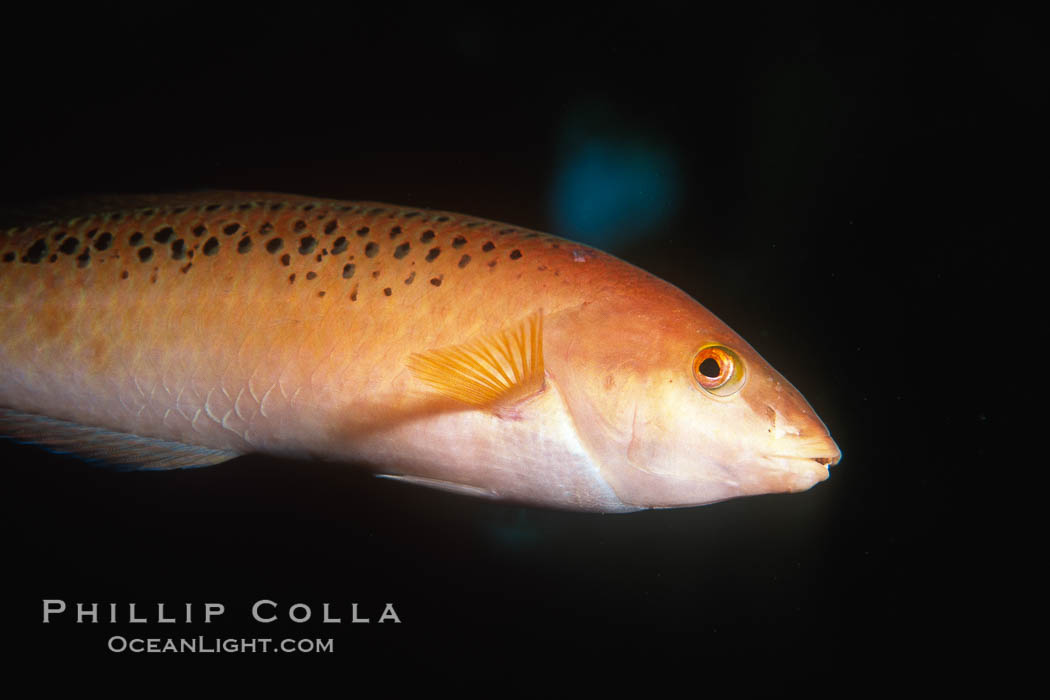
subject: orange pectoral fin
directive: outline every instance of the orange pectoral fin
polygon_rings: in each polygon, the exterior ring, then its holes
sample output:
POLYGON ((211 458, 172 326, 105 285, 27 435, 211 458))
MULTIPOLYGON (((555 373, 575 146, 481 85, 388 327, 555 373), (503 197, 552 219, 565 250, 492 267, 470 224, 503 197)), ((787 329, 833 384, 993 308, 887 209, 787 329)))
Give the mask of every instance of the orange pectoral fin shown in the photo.
POLYGON ((542 391, 544 386, 542 323, 543 317, 542 311, 538 311, 518 323, 489 335, 477 338, 467 343, 412 354, 406 363, 415 377, 442 395, 479 408, 486 408, 496 412, 542 391))

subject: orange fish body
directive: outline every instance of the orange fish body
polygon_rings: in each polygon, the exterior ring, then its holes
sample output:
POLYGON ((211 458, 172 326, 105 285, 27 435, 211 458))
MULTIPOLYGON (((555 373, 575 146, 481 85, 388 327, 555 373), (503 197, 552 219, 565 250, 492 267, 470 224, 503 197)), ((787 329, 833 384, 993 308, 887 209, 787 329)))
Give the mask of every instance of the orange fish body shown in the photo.
POLYGON ((609 512, 712 502, 739 495, 805 489, 823 478, 840 453, 805 400, 737 335, 685 293, 609 255, 551 236, 453 213, 283 195, 223 192, 164 197, 0 233, 0 433, 108 460, 161 468, 213 463, 247 452, 359 462, 392 477, 490 497, 552 507, 609 512), (738 365, 738 388, 726 397, 706 389, 693 359, 709 347, 724 347, 738 365))

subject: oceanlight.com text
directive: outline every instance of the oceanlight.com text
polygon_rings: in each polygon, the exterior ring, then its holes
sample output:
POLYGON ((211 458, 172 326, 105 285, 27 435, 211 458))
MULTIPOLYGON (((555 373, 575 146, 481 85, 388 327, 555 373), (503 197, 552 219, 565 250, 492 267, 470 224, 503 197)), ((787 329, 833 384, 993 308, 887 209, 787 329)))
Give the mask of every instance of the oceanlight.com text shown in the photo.
POLYGON ((226 653, 230 654, 243 653, 334 653, 334 640, 330 638, 287 638, 276 640, 272 638, 226 638, 199 636, 193 637, 144 638, 114 635, 107 640, 107 650, 116 653, 191 653, 201 654, 226 653))

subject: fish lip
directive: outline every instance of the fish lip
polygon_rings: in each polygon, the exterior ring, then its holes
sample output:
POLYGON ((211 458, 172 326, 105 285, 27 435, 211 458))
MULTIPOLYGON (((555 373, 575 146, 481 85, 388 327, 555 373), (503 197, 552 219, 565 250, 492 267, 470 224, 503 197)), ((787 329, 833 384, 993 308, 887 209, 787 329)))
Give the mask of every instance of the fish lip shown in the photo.
POLYGON ((778 454, 772 456, 794 460, 802 460, 815 462, 827 468, 829 468, 841 462, 842 454, 841 450, 838 446, 829 436, 826 436, 820 445, 812 445, 815 449, 807 454, 778 454))
POLYGON ((835 466, 841 459, 841 453, 836 453, 832 454, 816 455, 807 456, 778 454, 767 455, 770 457, 795 461, 816 462, 822 466, 827 467, 835 466))
POLYGON ((776 454, 767 456, 775 461, 774 469, 782 478, 787 477, 791 482, 784 491, 795 492, 808 489, 818 483, 827 480, 830 476, 830 470, 827 463, 823 461, 833 459, 828 455, 805 456, 801 455, 776 454))
POLYGON ((829 450, 811 457, 815 461, 819 462, 829 468, 839 463, 842 458, 842 450, 832 438, 829 433, 827 437, 828 445, 829 450))
POLYGON ((807 488, 830 477, 830 467, 838 463, 841 459, 841 452, 833 442, 830 448, 819 449, 809 454, 774 454, 769 456, 782 461, 780 468, 797 474, 805 480, 807 488))

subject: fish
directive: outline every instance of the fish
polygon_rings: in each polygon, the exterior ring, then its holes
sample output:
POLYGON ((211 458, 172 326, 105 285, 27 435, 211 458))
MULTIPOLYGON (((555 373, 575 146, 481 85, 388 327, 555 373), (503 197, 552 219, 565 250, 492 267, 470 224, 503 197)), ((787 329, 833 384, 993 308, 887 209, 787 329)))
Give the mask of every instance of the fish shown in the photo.
POLYGON ((740 336, 684 291, 607 253, 542 232, 446 211, 275 193, 212 191, 98 200, 46 221, 29 220, 0 233, 0 436, 109 466, 161 470, 215 465, 248 453, 361 465, 381 477, 525 506, 607 513, 703 505, 743 496, 803 491, 826 479, 842 453, 806 399, 740 336))

